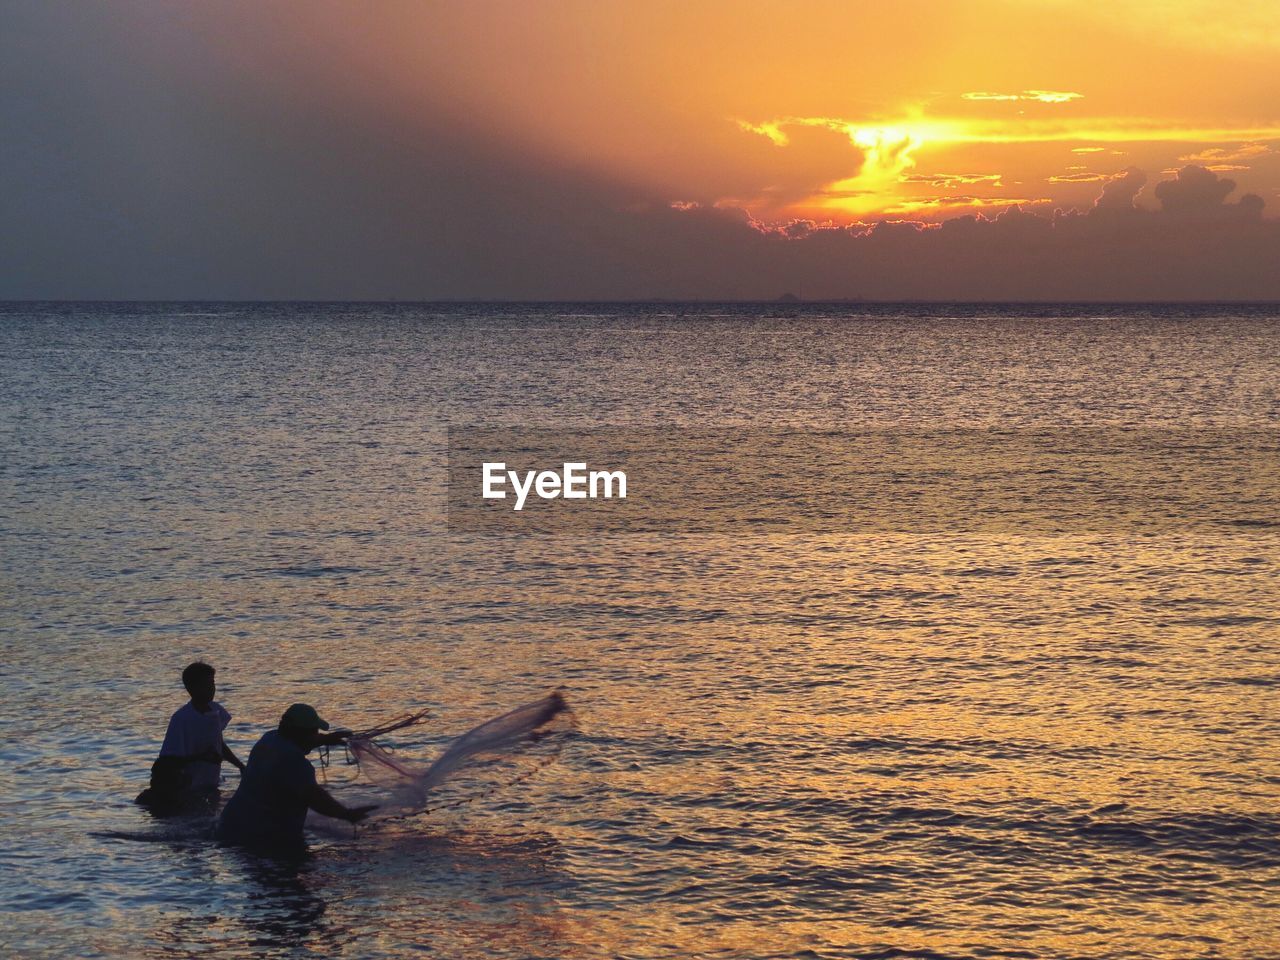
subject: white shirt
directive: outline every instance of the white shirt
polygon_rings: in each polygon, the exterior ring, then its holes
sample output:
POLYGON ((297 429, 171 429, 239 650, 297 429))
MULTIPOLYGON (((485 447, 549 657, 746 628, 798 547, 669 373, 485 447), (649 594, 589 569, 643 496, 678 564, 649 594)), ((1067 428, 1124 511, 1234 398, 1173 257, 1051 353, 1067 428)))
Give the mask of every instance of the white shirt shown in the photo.
MULTIPOLYGON (((212 701, 207 712, 200 712, 189 702, 174 713, 170 720, 159 756, 187 757, 205 753, 213 753, 221 757, 223 746, 222 732, 230 721, 230 715, 218 702, 212 701)), ((190 788, 200 790, 215 788, 219 786, 221 761, 217 762, 191 761, 186 768, 191 778, 190 788)))

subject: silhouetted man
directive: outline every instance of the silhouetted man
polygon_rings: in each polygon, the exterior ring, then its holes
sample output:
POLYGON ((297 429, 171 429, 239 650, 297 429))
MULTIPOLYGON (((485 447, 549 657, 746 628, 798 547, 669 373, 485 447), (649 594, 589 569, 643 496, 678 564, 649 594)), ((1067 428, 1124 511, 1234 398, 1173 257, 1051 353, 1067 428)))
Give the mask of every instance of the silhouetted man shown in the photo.
POLYGON ((348 808, 334 798, 316 782, 315 769, 305 755, 316 746, 342 743, 351 734, 347 731, 321 734, 330 727, 309 704, 295 703, 285 711, 276 730, 266 733, 252 749, 237 790, 225 807, 217 826, 216 839, 224 843, 287 851, 301 849, 304 844, 303 829, 307 810, 356 823, 364 819, 374 806, 348 808))

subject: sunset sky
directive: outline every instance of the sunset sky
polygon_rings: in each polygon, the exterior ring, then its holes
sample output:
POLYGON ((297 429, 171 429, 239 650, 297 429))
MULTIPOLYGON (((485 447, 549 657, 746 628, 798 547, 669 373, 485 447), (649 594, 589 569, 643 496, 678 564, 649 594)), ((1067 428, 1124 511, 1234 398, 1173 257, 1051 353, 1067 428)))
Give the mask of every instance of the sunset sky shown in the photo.
MULTIPOLYGON (((386 40, 397 48, 394 84, 489 130, 519 149, 587 166, 680 202, 733 204, 771 221, 796 216, 838 220, 908 216, 934 218, 1010 204, 1090 205, 1101 182, 1135 164, 1154 175, 1194 162, 1231 175, 1243 189, 1280 197, 1280 69, 1280 19, 1272 2, 1156 2, 1085 4, 1032 0, 892 3, 463 3, 407 17, 386 40)), ((383 56, 383 43, 365 45, 372 62, 383 56)))
MULTIPOLYGON (((22 227, 0 245, 9 296, 517 296, 758 295, 790 281, 785 269, 755 290, 760 264, 786 261, 824 295, 852 295, 830 263, 816 274, 796 249, 743 259, 737 230, 784 237, 811 250, 814 231, 841 242, 883 220, 928 224, 976 214, 980 231, 1010 209, 1050 219, 1074 210, 1087 215, 1112 180, 1126 207, 1160 217, 1180 201, 1250 220, 1249 254, 1271 240, 1280 194, 1280 23, 1273 0, 1180 0, 1087 4, 1042 0, 859 2, 329 2, 77 3, 66 0, 5 0, 3 124, 6 222, 22 227), (704 287, 689 272, 684 244, 707 256, 704 287), (1178 170, 1204 168, 1182 183, 1178 170)), ((1270 295, 1245 268, 1170 295, 1270 295)))

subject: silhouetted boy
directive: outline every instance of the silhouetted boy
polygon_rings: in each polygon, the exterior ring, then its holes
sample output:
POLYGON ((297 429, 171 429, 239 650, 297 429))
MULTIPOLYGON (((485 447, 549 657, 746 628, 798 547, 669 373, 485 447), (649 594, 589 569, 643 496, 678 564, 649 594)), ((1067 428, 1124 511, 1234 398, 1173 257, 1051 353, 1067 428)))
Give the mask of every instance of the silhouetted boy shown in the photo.
POLYGON ((192 699, 171 716, 158 759, 152 768, 151 786, 138 797, 138 802, 154 805, 174 805, 187 796, 210 795, 219 787, 221 762, 225 760, 243 771, 244 765, 224 742, 222 734, 230 719, 229 713, 216 701, 215 667, 198 661, 183 669, 182 682, 192 699))

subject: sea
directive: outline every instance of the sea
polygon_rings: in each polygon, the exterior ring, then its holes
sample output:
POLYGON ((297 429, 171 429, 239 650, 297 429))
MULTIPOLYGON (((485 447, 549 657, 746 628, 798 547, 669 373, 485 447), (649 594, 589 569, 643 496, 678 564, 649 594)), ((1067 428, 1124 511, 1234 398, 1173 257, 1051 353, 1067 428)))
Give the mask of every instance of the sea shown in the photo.
MULTIPOLYGON (((662 303, 619 304, 8 303, 0 306, 0 946, 5 957, 168 958, 969 958, 1265 958, 1280 953, 1280 484, 1280 306, 1261 305, 662 303), (242 758, 291 702, 308 701, 335 724, 358 729, 422 708, 431 719, 387 742, 405 762, 426 762, 471 725, 561 688, 577 719, 553 763, 456 807, 370 828, 315 831, 306 858, 282 861, 214 844, 208 817, 158 819, 136 804, 171 713, 185 702, 179 672, 198 657, 215 665, 228 743, 242 758), (842 508, 791 526, 785 501, 699 525, 658 516, 640 529, 483 526, 450 520, 450 441, 493 427, 610 436, 669 437, 667 463, 695 459, 708 437, 756 438, 757 487, 806 474, 806 448, 860 470, 859 436, 949 438, 1013 465, 959 478, 942 453, 879 463, 883 482, 861 483, 857 516, 893 516, 894 523, 857 525, 842 508), (1127 465, 1096 486, 1119 449, 1170 450, 1173 468, 1127 465), (1054 464, 1034 471, 991 438, 1034 437, 1054 464), (947 500, 905 510, 898 490, 922 486, 947 500), (787 463, 767 465, 777 437, 787 463)), ((359 788, 358 770, 333 750, 319 774, 339 798, 359 788)), ((224 765, 224 798, 238 774, 224 765)))

